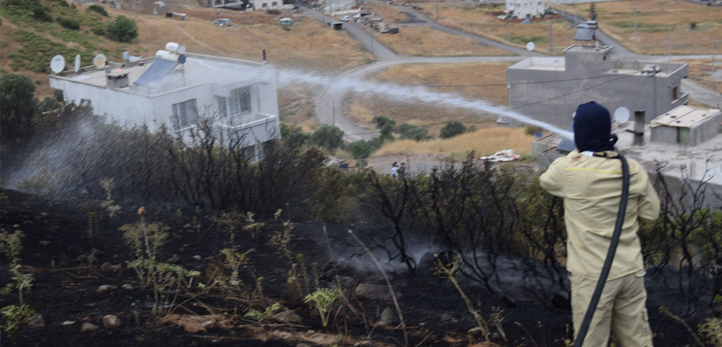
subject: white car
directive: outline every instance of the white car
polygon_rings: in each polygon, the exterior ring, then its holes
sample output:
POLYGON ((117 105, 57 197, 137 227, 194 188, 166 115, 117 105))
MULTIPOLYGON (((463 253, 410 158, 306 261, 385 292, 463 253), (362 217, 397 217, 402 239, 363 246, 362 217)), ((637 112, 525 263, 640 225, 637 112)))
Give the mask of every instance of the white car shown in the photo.
POLYGON ((483 163, 487 161, 494 163, 501 162, 507 162, 511 161, 520 160, 520 155, 515 154, 513 150, 503 150, 495 153, 494 155, 481 157, 479 162, 483 163))
POLYGON ((350 21, 350 17, 347 15, 343 15, 345 16, 340 17, 340 21, 344 22, 348 22, 350 21))

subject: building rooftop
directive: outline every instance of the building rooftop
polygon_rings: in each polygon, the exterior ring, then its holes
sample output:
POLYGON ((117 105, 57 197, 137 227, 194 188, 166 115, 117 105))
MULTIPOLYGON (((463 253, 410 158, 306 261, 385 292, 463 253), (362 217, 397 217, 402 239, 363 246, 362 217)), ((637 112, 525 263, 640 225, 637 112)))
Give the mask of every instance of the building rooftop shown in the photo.
POLYGON ((184 64, 177 64, 153 57, 127 63, 109 63, 104 69, 98 69, 93 66, 81 68, 77 73, 73 71, 66 71, 56 74, 51 74, 50 77, 91 85, 103 88, 107 87, 107 75, 116 76, 128 73, 129 86, 115 90, 150 96, 162 94, 173 91, 210 83, 219 84, 226 84, 255 79, 266 73, 262 69, 266 64, 243 60, 195 54, 185 54, 187 58, 184 64), (144 76, 146 80, 151 77, 154 83, 141 85, 134 84, 157 61, 161 64, 171 64, 167 71, 162 71, 154 76, 144 76))
POLYGON ((696 124, 704 122, 712 116, 719 112, 719 110, 713 109, 704 109, 685 105, 674 109, 658 117, 651 121, 650 126, 651 128, 662 125, 674 127, 690 127, 696 124))

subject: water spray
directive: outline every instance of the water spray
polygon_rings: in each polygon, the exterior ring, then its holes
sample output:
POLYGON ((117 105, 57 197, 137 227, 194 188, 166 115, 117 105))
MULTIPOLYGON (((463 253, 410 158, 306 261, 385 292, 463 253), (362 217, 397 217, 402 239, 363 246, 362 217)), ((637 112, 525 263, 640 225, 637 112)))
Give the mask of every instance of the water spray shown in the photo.
POLYGON ((341 89, 349 89, 361 93, 381 93, 388 97, 404 101, 412 99, 422 102, 462 108, 494 114, 500 116, 511 118, 526 124, 537 126, 573 140, 573 133, 556 127, 547 123, 528 117, 503 107, 493 105, 483 100, 469 100, 457 94, 441 92, 433 92, 422 86, 414 87, 402 86, 393 84, 335 78, 324 76, 320 76, 292 70, 284 70, 278 72, 278 81, 280 85, 296 83, 330 86, 341 89))

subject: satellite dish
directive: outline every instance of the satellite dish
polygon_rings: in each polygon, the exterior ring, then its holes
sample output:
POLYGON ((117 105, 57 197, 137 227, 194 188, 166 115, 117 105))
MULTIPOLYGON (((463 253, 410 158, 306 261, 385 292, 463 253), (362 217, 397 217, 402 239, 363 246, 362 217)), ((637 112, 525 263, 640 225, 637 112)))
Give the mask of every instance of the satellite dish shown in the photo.
POLYGON ((560 62, 559 64, 559 60, 555 59, 553 62, 553 65, 556 66, 554 67, 559 66, 560 62))
POLYGON ((573 119, 574 119, 576 115, 576 110, 574 113, 573 111, 572 118, 573 119))
POLYGON ((55 73, 59 73, 63 71, 65 67, 65 60, 63 56, 61 55, 56 55, 51 59, 50 66, 51 70, 55 73))
POLYGON ((526 45, 526 50, 529 51, 533 51, 535 47, 535 46, 534 42, 528 42, 526 45))
POLYGON ((101 69, 105 67, 107 60, 106 56, 103 54, 99 54, 94 58, 93 63, 96 68, 101 69))
POLYGON ((628 121, 630 117, 630 110, 625 107, 620 107, 615 110, 615 111, 613 116, 615 121, 616 121, 621 124, 622 123, 624 123, 628 121))
POLYGON ((77 56, 76 54, 74 66, 74 70, 77 74, 78 70, 79 72, 81 60, 79 53, 77 56))

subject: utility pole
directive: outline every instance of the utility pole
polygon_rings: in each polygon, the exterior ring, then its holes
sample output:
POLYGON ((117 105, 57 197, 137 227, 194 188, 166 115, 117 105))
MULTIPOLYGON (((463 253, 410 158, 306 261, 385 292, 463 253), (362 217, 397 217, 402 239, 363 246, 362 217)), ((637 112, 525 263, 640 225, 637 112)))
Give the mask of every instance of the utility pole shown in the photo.
POLYGON ((577 8, 578 0, 575 1, 574 12, 574 21, 575 29, 576 29, 578 25, 577 20, 578 22, 577 12, 577 8))
POLYGON ((471 40, 471 55, 474 55, 474 42, 473 38, 469 39, 471 40))
POLYGON ((652 82, 653 90, 653 107, 652 112, 653 110, 652 119, 653 119, 657 117, 657 90, 656 75, 658 70, 658 66, 654 64, 653 68, 652 77, 653 84, 652 82))
POLYGON ((668 40, 669 44, 668 49, 668 60, 672 61, 671 60, 671 51, 672 43, 671 38, 672 26, 670 26, 669 29, 669 33, 668 40))
POLYGON ((549 26, 549 54, 552 55, 553 55, 553 50, 552 33, 552 24, 550 21, 549 26))
POLYGON ((632 6, 633 6, 634 14, 634 39, 636 43, 638 41, 637 34, 637 18, 636 11, 637 3, 633 3, 632 6))
POLYGON ((506 21, 506 38, 508 42, 510 40, 509 33, 509 27, 508 22, 509 24, 509 19, 507 16, 506 21))
POLYGON ((436 0, 435 3, 436 13, 435 22, 438 22, 439 16, 438 0, 436 0))

